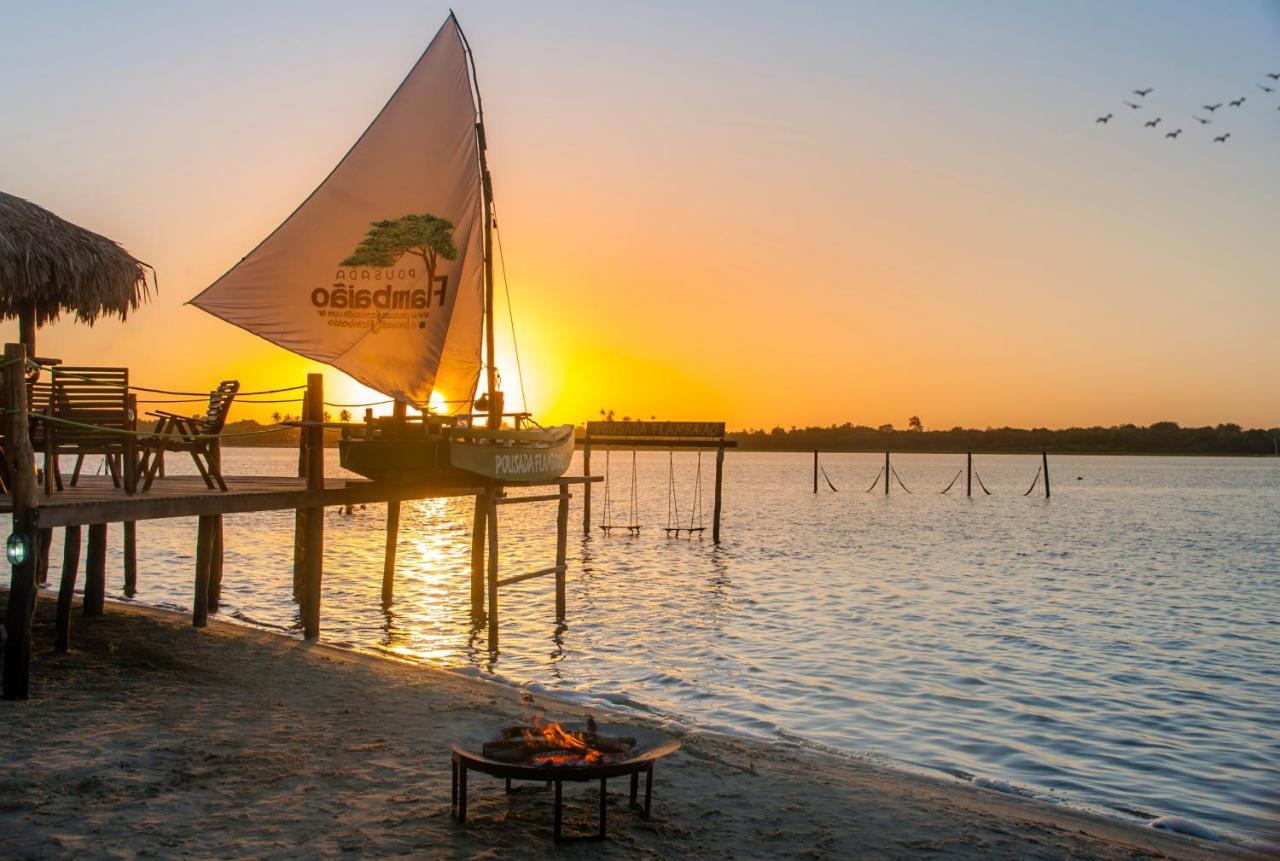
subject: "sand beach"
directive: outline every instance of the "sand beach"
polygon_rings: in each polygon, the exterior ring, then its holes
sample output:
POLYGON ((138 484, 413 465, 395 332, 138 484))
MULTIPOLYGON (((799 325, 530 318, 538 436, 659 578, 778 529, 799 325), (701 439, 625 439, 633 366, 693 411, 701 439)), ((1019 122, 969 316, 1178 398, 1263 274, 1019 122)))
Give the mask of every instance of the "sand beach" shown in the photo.
MULTIPOLYGON (((0 703, 6 732, 0 737, 0 853, 9 858, 308 857, 522 858, 535 857, 672 858, 842 858, 1173 859, 1262 857, 1243 849, 1154 831, 1044 803, 797 749, 708 734, 684 734, 682 750, 656 769, 653 816, 648 822, 626 810, 625 780, 611 799, 608 842, 556 847, 551 840, 550 793, 535 785, 506 797, 498 780, 472 778, 468 827, 458 827, 450 817, 449 743, 478 727, 510 721, 520 713, 520 692, 507 686, 217 621, 198 631, 179 613, 113 602, 101 618, 75 617, 71 654, 51 653, 53 601, 40 601, 31 700, 0 703)), ((585 831, 593 826, 597 790, 584 784, 566 787, 566 828, 585 831)), ((550 718, 580 717, 580 708, 545 698, 539 701, 550 718)))

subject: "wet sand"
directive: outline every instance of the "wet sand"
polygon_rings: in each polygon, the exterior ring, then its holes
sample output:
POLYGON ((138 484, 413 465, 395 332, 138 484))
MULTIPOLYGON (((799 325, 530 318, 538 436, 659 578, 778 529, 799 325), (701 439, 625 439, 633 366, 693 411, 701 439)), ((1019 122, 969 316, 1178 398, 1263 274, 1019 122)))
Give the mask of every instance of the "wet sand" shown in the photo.
MULTIPOLYGON (((1262 857, 1240 848, 1171 835, 1015 796, 778 745, 697 733, 684 734, 682 750, 656 768, 652 819, 645 821, 626 810, 626 779, 611 784, 608 842, 552 846, 550 794, 535 785, 507 797, 500 782, 477 774, 471 779, 468 827, 459 827, 450 817, 449 743, 520 714, 518 691, 426 667, 340 650, 215 620, 204 631, 191 628, 185 615, 109 602, 106 616, 85 621, 76 610, 71 654, 51 654, 53 602, 44 593, 38 611, 32 700, 0 704, 0 856, 8 858, 83 857, 305 857, 526 858, 530 857, 697 858, 1189 859, 1262 857)), ((566 830, 585 833, 595 827, 596 785, 566 784, 566 830)), ((542 699, 549 718, 572 719, 584 714, 579 707, 542 699)), ((623 719, 597 711, 601 720, 623 719)))

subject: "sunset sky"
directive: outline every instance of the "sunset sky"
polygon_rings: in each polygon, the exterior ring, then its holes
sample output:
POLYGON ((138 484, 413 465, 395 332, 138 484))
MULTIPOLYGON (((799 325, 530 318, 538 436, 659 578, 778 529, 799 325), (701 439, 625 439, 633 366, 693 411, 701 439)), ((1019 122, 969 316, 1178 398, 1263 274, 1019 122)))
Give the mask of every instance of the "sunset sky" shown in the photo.
MULTIPOLYGON (((1280 3, 1161 3, 454 3, 476 56, 530 408, 549 421, 583 421, 604 407, 637 417, 728 420, 730 427, 923 421, 927 427, 1152 423, 1280 425, 1280 95, 1257 88, 1280 70, 1280 3), (1154 87, 1142 111, 1123 106, 1132 89, 1154 87), (1245 105, 1204 113, 1197 106, 1243 97, 1245 105)), ((203 390, 230 376, 250 390, 297 383, 315 366, 185 304, 273 230, 328 173, 385 102, 449 13, 445 3, 395 1, 306 3, 1 3, 0 188, 113 238, 158 270, 160 296, 126 323, 62 324, 40 332, 40 353, 84 364, 126 364, 139 385, 203 390)), ((505 315, 499 359, 511 405, 520 402, 505 315)), ((330 400, 369 397, 337 371, 325 369, 330 400)))

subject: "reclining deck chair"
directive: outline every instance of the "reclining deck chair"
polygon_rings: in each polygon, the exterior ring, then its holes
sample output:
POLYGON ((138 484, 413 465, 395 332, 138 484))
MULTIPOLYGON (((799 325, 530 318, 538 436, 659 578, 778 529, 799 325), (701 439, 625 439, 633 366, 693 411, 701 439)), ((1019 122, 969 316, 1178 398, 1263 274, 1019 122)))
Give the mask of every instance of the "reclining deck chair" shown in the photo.
POLYGON ((209 395, 208 408, 204 415, 191 417, 164 411, 154 411, 147 414, 158 419, 154 434, 142 441, 142 457, 140 471, 143 478, 142 491, 149 490, 160 468, 165 451, 184 451, 190 453, 197 468, 207 487, 212 490, 216 487, 223 491, 228 489, 221 473, 220 441, 216 438, 222 431, 239 386, 238 380, 222 381, 209 395))

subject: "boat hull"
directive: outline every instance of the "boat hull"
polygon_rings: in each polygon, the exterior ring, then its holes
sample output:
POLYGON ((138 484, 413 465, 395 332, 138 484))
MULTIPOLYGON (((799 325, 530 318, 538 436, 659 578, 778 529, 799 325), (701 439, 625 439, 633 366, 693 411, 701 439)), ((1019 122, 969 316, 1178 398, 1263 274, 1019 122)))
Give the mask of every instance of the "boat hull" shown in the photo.
POLYGON ((564 425, 538 434, 514 432, 509 438, 496 431, 482 438, 470 437, 449 439, 449 461, 453 467, 499 482, 537 482, 553 480, 562 476, 568 469, 574 450, 574 428, 570 425, 564 425))
POLYGON ((453 437, 421 436, 407 438, 391 436, 369 439, 348 439, 340 441, 340 463, 343 468, 376 481, 410 482, 462 487, 475 485, 479 481, 486 483, 549 481, 561 477, 568 468, 574 449, 574 427, 566 425, 543 432, 515 431, 460 431, 453 437))

